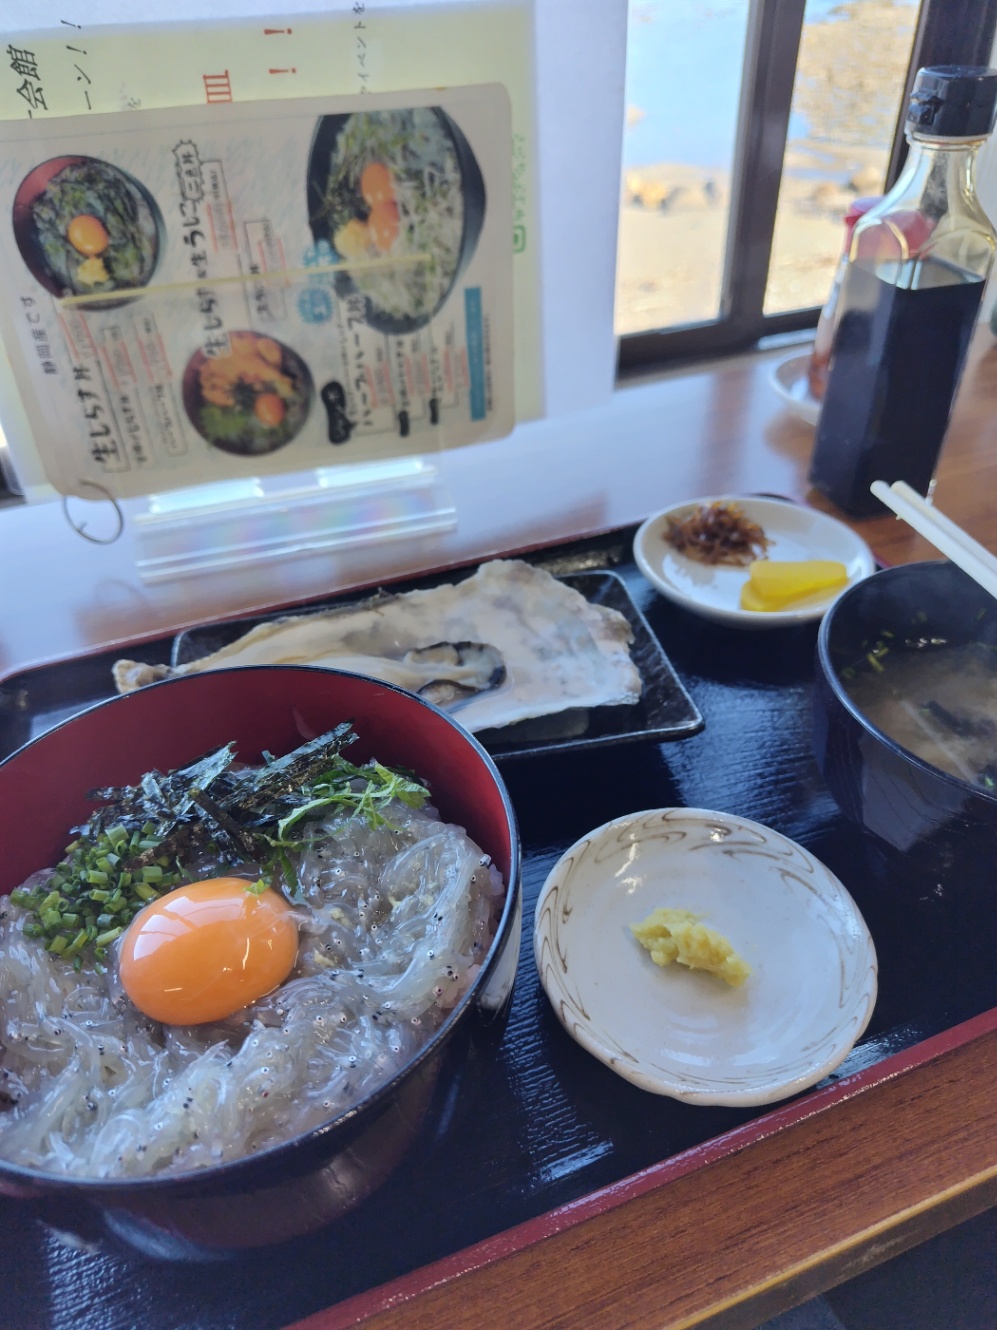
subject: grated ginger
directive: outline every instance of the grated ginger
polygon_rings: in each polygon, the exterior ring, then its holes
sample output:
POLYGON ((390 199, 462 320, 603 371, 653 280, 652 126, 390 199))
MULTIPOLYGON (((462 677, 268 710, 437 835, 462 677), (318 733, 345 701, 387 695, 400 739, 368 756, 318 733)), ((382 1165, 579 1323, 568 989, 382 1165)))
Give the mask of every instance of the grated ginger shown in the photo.
POLYGON ((77 269, 76 277, 80 284, 93 287, 106 282, 110 279, 105 263, 99 256, 93 256, 84 260, 77 269))
POLYGON ((713 929, 701 923, 698 916, 685 909, 660 907, 652 911, 643 921, 629 925, 637 941, 649 952, 654 963, 663 967, 675 962, 693 969, 701 969, 717 975, 732 987, 740 986, 751 973, 751 967, 736 952, 729 940, 713 929))

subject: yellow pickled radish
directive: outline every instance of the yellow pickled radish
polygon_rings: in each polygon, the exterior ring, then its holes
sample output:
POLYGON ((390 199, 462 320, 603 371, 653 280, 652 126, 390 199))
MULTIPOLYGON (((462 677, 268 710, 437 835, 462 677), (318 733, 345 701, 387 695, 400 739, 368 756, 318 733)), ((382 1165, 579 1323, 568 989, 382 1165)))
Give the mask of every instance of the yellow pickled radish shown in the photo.
POLYGON ((742 585, 740 596, 740 609, 745 610, 759 612, 771 611, 782 607, 772 602, 762 599, 756 591, 752 582, 748 581, 742 585))
POLYGON ((819 592, 837 589, 847 582, 847 570, 841 562, 830 560, 779 561, 774 560, 756 560, 749 565, 749 580, 741 588, 741 608, 763 612, 787 608, 795 602, 812 596, 819 592))

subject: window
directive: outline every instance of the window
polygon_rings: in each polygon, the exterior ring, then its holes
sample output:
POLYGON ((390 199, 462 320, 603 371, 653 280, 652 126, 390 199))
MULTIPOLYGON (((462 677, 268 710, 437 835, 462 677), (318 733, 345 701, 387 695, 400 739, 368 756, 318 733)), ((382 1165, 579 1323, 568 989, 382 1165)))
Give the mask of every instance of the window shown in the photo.
POLYGON ((905 82, 912 52, 918 12, 917 0, 842 0, 807 0, 793 89, 763 311, 765 315, 821 306, 829 290, 842 243, 842 217, 855 198, 883 194, 896 129, 906 112, 905 82), (876 52, 875 62, 866 58, 869 51, 876 52))
POLYGON ((782 0, 630 0, 626 121, 617 276, 616 318, 621 373, 667 360, 745 349, 766 335, 812 327, 829 285, 841 243, 843 213, 853 197, 881 193, 896 178, 907 151, 902 129, 909 85, 917 68, 927 64, 989 64, 997 21, 996 0, 782 0))
POLYGON ((716 320, 720 317, 724 256, 738 120, 738 104, 749 8, 748 0, 730 0, 708 6, 688 0, 630 0, 629 13, 624 164, 617 265, 616 332, 622 334, 716 320))

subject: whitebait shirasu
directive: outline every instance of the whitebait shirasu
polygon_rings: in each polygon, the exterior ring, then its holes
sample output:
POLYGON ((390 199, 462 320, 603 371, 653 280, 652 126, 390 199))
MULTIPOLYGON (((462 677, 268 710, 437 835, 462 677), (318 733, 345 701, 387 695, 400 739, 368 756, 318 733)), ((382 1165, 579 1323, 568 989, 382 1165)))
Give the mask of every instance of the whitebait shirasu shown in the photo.
POLYGON ((77 972, 23 932, 28 912, 6 899, 0 906, 0 1157, 27 1167, 77 1176, 109 1178, 183 1172, 228 1161, 276 1144, 334 1117, 393 1076, 434 1033, 476 976, 495 930, 504 890, 499 873, 461 828, 441 822, 432 808, 414 809, 396 801, 384 808, 385 823, 373 829, 361 815, 339 816, 311 825, 329 834, 298 857, 300 945, 293 976, 273 993, 224 1023, 183 1027, 158 1025, 132 1007, 117 984, 113 964, 104 975, 90 961, 77 972))

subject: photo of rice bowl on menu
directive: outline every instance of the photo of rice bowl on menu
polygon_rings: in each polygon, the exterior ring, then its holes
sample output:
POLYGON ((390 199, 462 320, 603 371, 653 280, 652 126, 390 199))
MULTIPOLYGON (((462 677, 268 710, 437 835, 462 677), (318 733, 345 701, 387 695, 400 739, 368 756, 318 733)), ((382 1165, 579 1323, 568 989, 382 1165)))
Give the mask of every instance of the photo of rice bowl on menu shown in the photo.
POLYGON ((48 159, 27 174, 18 188, 12 210, 13 232, 24 262, 35 277, 50 293, 62 297, 93 297, 98 305, 114 292, 144 287, 151 279, 159 260, 163 236, 163 216, 154 198, 140 181, 108 162, 85 156, 67 156, 48 159))
POLYGON ((329 239, 346 270, 336 279, 339 291, 357 291, 366 298, 368 321, 386 332, 407 333, 424 326, 444 303, 460 271, 473 254, 485 215, 485 188, 474 153, 456 124, 439 106, 323 118, 318 125, 309 164, 308 189, 316 204, 310 222, 315 239, 329 239), (396 260, 373 266, 363 260, 396 260))
POLYGON ((199 433, 212 445, 235 455, 252 456, 272 452, 290 442, 305 424, 314 390, 308 368, 295 352, 275 340, 245 330, 231 333, 229 354, 211 358, 198 351, 188 363, 183 380, 184 409, 199 433))

